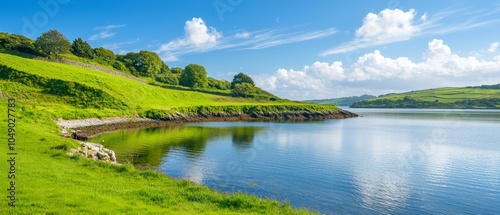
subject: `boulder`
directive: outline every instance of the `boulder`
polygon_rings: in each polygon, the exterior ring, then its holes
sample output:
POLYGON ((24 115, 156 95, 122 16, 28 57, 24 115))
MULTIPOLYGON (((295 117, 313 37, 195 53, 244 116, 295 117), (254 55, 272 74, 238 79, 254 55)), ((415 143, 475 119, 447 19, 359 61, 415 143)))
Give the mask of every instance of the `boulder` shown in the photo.
POLYGON ((99 144, 92 143, 86 142, 80 142, 81 146, 76 149, 71 149, 68 153, 69 156, 73 156, 78 155, 97 161, 109 162, 114 164, 118 164, 119 165, 116 161, 116 156, 114 151, 106 148, 103 145, 99 144))

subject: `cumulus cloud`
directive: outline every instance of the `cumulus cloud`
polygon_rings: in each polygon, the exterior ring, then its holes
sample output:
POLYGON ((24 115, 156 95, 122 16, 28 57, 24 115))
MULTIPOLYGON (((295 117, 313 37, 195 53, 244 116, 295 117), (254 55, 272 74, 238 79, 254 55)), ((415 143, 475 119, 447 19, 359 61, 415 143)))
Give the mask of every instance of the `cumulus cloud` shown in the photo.
POLYGON ((176 39, 160 46, 157 51, 164 61, 173 61, 178 60, 179 56, 190 53, 203 52, 225 49, 262 49, 286 44, 293 43, 325 37, 335 34, 336 30, 332 28, 322 30, 307 32, 284 33, 278 30, 264 30, 252 32, 248 32, 244 31, 225 37, 222 32, 218 31, 213 27, 208 27, 204 21, 200 18, 193 18, 190 20, 186 21, 184 29, 185 34, 184 37, 176 39))
POLYGON ((107 25, 109 26, 102 27, 98 27, 94 28, 97 30, 101 30, 99 33, 91 35, 88 40, 97 40, 104 39, 112 37, 117 33, 115 32, 111 32, 112 29, 121 28, 127 26, 125 25, 107 25))
POLYGON ((381 40, 394 39, 407 38, 412 35, 416 33, 420 30, 418 27, 413 24, 413 22, 415 15, 415 9, 410 9, 409 11, 405 12, 399 9, 386 9, 377 14, 370 13, 363 19, 363 24, 356 32, 356 37, 366 40, 381 40))
POLYGON ((414 9, 411 9, 405 12, 405 11, 398 9, 385 9, 378 14, 368 13, 363 20, 362 26, 356 30, 355 37, 353 41, 346 43, 321 53, 324 56, 334 54, 349 52, 355 50, 388 43, 399 41, 407 40, 416 34, 421 31, 422 27, 421 23, 428 19, 425 13, 419 20, 415 20, 416 13, 414 9))
POLYGON ((287 69, 279 69, 272 76, 257 78, 258 85, 265 89, 282 96, 288 96, 293 99, 327 98, 369 93, 377 95, 390 92, 414 90, 416 88, 424 88, 448 86, 461 86, 479 84, 491 84, 500 82, 500 56, 496 56, 491 60, 479 59, 474 56, 460 56, 452 52, 451 48, 445 44, 443 40, 434 39, 427 44, 428 49, 423 55, 423 59, 419 62, 415 62, 406 57, 390 58, 383 55, 379 50, 360 56, 354 64, 344 67, 339 60, 332 63, 316 62, 299 70, 287 69))
POLYGON ((500 43, 499 42, 495 42, 493 43, 492 43, 488 49, 488 53, 489 52, 493 53, 496 52, 498 47, 499 47, 500 43))
POLYGON ((206 49, 212 47, 216 44, 218 39, 222 37, 222 33, 217 31, 214 27, 207 27, 204 21, 200 18, 192 18, 192 20, 186 21, 184 29, 185 35, 183 38, 180 38, 163 45, 160 47, 160 51, 165 51, 174 50, 185 47, 202 49, 206 49))
POLYGON ((425 13, 418 18, 417 13, 413 8, 407 11, 396 9, 383 9, 379 14, 368 13, 364 18, 361 26, 356 31, 355 36, 352 40, 320 53, 323 56, 344 53, 385 44, 408 40, 416 36, 429 35, 436 35, 443 34, 465 30, 498 22, 500 19, 492 17, 500 11, 494 8, 492 11, 472 12, 465 13, 465 9, 441 11, 432 15, 425 13))

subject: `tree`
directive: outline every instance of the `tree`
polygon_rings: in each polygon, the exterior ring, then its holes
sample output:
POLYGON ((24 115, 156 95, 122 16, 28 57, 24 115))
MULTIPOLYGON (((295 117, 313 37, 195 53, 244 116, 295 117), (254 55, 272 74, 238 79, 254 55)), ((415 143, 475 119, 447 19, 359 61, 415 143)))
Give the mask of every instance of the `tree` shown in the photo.
POLYGON ((177 77, 171 73, 167 73, 165 74, 160 74, 155 77, 155 79, 156 81, 172 85, 178 85, 179 83, 179 81, 177 77))
POLYGON ((77 56, 92 59, 94 56, 94 52, 91 46, 86 42, 80 38, 78 38, 74 40, 72 44, 72 53, 77 56))
POLYGON ((119 61, 114 61, 112 65, 113 67, 114 68, 120 71, 127 71, 127 67, 125 66, 123 62, 119 61))
POLYGON ((257 92, 256 88, 252 85, 248 83, 238 83, 240 84, 236 84, 232 91, 233 96, 238 97, 245 97, 245 98, 249 97, 253 97, 256 92, 257 92))
POLYGON ((49 30, 41 35, 41 36, 37 38, 35 44, 44 54, 49 55, 55 55, 56 58, 58 58, 60 54, 69 52, 71 48, 71 44, 70 43, 65 36, 56 30, 49 30))
POLYGON ((41 55, 35 46, 35 41, 32 40, 26 37, 21 35, 4 33, 0 32, 0 50, 2 49, 16 51, 26 53, 33 55, 41 55))
POLYGON ((170 70, 166 64, 160 58, 157 53, 143 50, 138 53, 131 52, 122 57, 120 55, 119 60, 123 62, 135 76, 155 77, 163 74, 170 73, 170 70))
POLYGON ((110 50, 102 47, 98 47, 100 48, 95 48, 94 51, 95 57, 99 58, 100 59, 108 61, 112 61, 116 59, 116 57, 113 51, 110 50))
POLYGON ((190 64, 185 67, 185 68, 179 80, 180 85, 181 85, 194 88, 206 88, 208 85, 208 79, 206 71, 204 67, 200 65, 194 64, 190 64))
POLYGON ((225 90, 230 89, 231 83, 229 81, 225 80, 219 80, 209 77, 208 78, 208 88, 215 89, 225 90))
POLYGON ((231 83, 231 89, 234 89, 236 84, 247 83, 253 86, 255 86, 254 82, 251 77, 243 73, 238 73, 240 74, 235 75, 232 82, 231 83))
POLYGON ((183 70, 184 69, 177 67, 175 67, 171 69, 171 72, 174 74, 180 74, 178 75, 182 74, 183 70))
MULTIPOLYGON (((156 75, 155 79, 160 82, 172 85, 177 85, 179 84, 179 80, 177 76, 173 74, 167 65, 162 61, 161 60, 161 64, 162 64, 160 72, 156 74, 156 75)), ((157 54, 158 58, 159 60, 159 56, 157 54)))

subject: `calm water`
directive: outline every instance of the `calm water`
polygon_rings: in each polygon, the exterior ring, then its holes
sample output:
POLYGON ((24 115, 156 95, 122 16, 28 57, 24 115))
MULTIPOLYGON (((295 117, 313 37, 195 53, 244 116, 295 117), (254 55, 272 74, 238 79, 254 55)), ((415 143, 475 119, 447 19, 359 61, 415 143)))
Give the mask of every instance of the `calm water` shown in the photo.
POLYGON ((178 127, 122 131, 103 135, 94 139, 114 149, 121 161, 127 160, 145 167, 154 167, 172 177, 187 179, 220 191, 234 192, 239 191, 289 202, 294 206, 312 209, 329 214, 500 214, 500 111, 446 110, 408 110, 352 109, 364 117, 349 119, 299 123, 242 122, 190 124, 178 127))

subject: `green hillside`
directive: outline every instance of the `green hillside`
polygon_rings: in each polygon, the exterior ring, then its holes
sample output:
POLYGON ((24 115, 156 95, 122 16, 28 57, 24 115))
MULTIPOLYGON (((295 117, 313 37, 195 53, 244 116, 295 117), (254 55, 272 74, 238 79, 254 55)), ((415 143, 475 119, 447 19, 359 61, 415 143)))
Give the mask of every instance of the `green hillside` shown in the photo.
POLYGON ((354 102, 375 97, 376 96, 368 95, 360 95, 362 96, 357 96, 345 97, 328 99, 316 100, 308 100, 304 102, 308 102, 320 104, 330 104, 338 106, 351 106, 354 102))
POLYGON ((383 95, 378 97, 355 102, 351 107, 356 108, 500 108, 500 84, 495 85, 486 85, 473 87, 451 88, 442 88, 423 90, 397 94, 391 94, 383 95))
MULTIPOLYGON (((289 204, 242 194, 222 194, 186 181, 175 180, 154 171, 139 171, 129 164, 119 166, 91 161, 78 157, 69 157, 65 154, 72 148, 78 148, 78 141, 61 137, 59 128, 54 121, 59 118, 71 119, 95 117, 101 118, 134 114, 144 115, 151 110, 168 112, 177 111, 195 112, 201 110, 274 110, 278 111, 295 110, 337 110, 333 105, 315 105, 278 99, 274 101, 255 98, 238 98, 194 91, 188 89, 176 90, 149 84, 128 78, 81 67, 26 58, 0 52, 0 105, 6 114, 10 104, 13 115, 9 118, 15 118, 15 126, 8 133, 15 138, 16 162, 16 191, 15 208, 8 207, 6 197, 0 210, 0 214, 166 214, 233 214, 237 213, 252 214, 308 214, 312 212, 292 208, 289 204)), ((1 162, 0 169, 9 170, 9 162, 1 162)), ((5 116, 1 121, 5 129, 10 121, 5 116)), ((1 183, 7 186, 9 182, 4 177, 1 183)), ((7 134, 1 140, 7 143, 7 134)), ((8 149, 5 143, 2 153, 8 149)))
MULTIPOLYGON (((58 118, 76 118, 118 116, 135 113, 140 114, 152 109, 168 110, 174 108, 178 108, 194 106, 240 106, 249 105, 276 106, 289 105, 302 106, 306 109, 312 105, 304 103, 291 102, 282 100, 276 101, 229 97, 192 91, 168 89, 143 83, 127 78, 85 68, 57 63, 36 60, 0 53, 0 78, 11 82, 14 81, 30 88, 29 92, 18 96, 23 97, 26 105, 31 105, 30 109, 37 109, 58 118)), ((336 109, 332 106, 316 106, 321 109, 336 109)))

